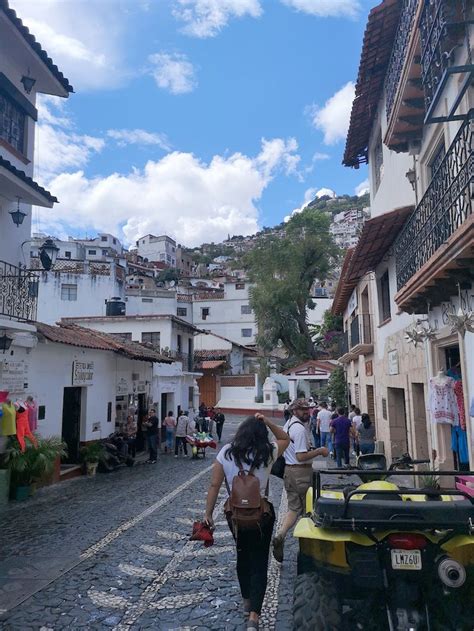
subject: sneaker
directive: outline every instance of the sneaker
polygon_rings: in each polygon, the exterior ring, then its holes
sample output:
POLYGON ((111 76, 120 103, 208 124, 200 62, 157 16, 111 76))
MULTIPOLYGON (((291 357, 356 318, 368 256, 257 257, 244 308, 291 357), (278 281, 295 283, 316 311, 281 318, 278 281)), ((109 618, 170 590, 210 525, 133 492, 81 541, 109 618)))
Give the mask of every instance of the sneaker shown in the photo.
POLYGON ((278 535, 273 538, 273 555, 276 561, 282 563, 283 561, 284 539, 284 538, 279 535, 278 535))

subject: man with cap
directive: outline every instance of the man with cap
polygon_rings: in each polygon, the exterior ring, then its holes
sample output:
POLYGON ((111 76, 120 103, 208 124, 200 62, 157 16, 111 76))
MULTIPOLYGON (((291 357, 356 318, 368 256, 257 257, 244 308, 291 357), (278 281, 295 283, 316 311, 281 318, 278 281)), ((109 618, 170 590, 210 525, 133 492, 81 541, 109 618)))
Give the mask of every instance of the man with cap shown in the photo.
POLYGON ((290 437, 290 444, 284 453, 285 463, 284 485, 287 493, 288 505, 288 511, 279 531, 273 540, 273 555, 277 561, 283 562, 283 555, 284 541, 287 533, 297 521, 298 517, 304 513, 305 507, 306 492, 312 483, 312 460, 318 456, 327 456, 329 452, 326 447, 312 449, 309 428, 309 423, 311 411, 311 407, 308 401, 304 399, 297 399, 291 406, 292 416, 283 427, 290 437))

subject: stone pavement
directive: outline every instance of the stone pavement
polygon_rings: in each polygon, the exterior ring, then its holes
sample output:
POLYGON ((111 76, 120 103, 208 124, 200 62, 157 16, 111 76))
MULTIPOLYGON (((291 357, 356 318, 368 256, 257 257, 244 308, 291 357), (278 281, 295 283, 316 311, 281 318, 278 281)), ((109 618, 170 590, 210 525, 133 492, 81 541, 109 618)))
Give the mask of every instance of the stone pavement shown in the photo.
MULTIPOLYGON (((235 555, 233 541, 221 512, 225 494, 222 488, 216 515, 216 544, 207 550, 198 542, 189 542, 192 521, 202 517, 211 466, 216 452, 208 449, 208 458, 199 461, 162 455, 156 465, 138 465, 132 469, 124 468, 92 479, 80 478, 41 490, 36 496, 24 504, 12 505, 2 517, 0 564, 0 622, 0 629, 7 631, 56 631, 62 629, 113 629, 119 631, 133 631, 142 629, 171 630, 235 630, 244 628, 240 596, 235 570, 235 555)), ((291 612, 293 583, 296 571, 297 540, 288 538, 283 566, 271 559, 268 588, 260 628, 285 631, 292 628, 291 612)), ((279 480, 272 478, 271 496, 277 510, 285 508, 286 498, 279 480)), ((237 427, 238 417, 229 417, 225 425, 224 439, 230 437, 237 427)))

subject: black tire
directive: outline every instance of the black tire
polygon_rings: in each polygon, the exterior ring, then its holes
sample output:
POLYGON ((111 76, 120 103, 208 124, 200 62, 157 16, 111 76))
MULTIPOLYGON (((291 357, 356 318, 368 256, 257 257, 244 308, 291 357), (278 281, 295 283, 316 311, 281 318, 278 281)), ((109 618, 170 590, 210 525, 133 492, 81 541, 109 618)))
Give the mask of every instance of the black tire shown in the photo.
POLYGON ((342 608, 338 595, 336 582, 329 579, 316 572, 300 574, 296 579, 294 591, 293 614, 293 631, 340 631, 342 627, 342 608))
POLYGON ((470 568, 467 571, 467 580, 463 587, 457 590, 453 591, 448 595, 444 595, 441 591, 431 594, 429 601, 429 606, 431 621, 431 628, 435 631, 472 631, 474 618, 474 569, 470 568))

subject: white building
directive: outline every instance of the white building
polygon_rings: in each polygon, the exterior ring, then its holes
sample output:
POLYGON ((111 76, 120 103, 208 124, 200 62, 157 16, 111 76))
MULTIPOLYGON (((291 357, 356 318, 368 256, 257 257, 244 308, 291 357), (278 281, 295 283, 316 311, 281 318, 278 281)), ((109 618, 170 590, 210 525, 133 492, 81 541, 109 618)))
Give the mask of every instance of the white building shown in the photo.
POLYGON ((149 234, 137 240, 136 244, 138 255, 149 261, 156 261, 164 263, 169 267, 176 267, 176 249, 177 245, 175 240, 166 235, 156 236, 149 234))
MULTIPOLYGON (((106 233, 102 233, 95 237, 90 239, 78 239, 70 237, 66 240, 61 240, 53 237, 55 243, 59 250, 57 256, 58 260, 83 261, 102 261, 107 262, 119 260, 124 261, 124 253, 122 245, 118 238, 113 235, 106 233)), ((39 249, 48 235, 42 234, 33 234, 29 249, 31 258, 36 260, 39 256, 39 249)))
POLYGON ((154 364, 151 396, 160 414, 159 418, 163 419, 167 412, 171 410, 175 413, 180 409, 198 408, 199 393, 196 380, 202 375, 194 370, 194 350, 193 337, 197 329, 187 322, 173 315, 144 315, 128 316, 95 317, 75 317, 64 320, 65 323, 76 323, 86 328, 111 334, 122 340, 134 341, 146 344, 151 348, 174 361, 169 365, 154 364))

